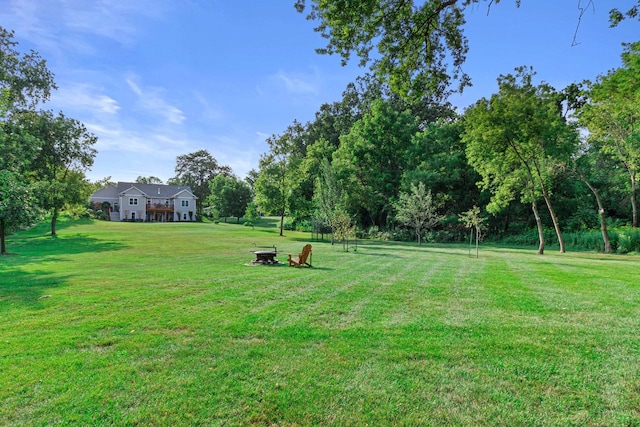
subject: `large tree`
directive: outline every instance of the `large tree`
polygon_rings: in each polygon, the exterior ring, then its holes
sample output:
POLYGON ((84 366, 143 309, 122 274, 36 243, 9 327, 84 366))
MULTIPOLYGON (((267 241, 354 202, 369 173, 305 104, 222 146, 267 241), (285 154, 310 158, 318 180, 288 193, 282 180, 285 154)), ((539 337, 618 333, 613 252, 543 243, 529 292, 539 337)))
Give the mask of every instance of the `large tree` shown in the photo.
POLYGON ((601 193, 596 183, 602 180, 602 175, 608 175, 610 171, 606 168, 603 168, 599 161, 599 152, 592 146, 586 144, 581 147, 576 154, 571 163, 570 168, 571 173, 584 183, 593 195, 596 201, 598 213, 600 221, 601 232, 603 239, 603 248, 605 253, 610 253, 612 249, 609 237, 608 231, 606 211, 601 193))
POLYGON ((294 196, 294 189, 299 187, 299 181, 294 178, 300 159, 295 147, 292 128, 291 127, 282 135, 274 135, 267 139, 270 151, 261 156, 259 164, 259 174, 254 186, 256 202, 262 212, 280 217, 280 236, 283 236, 284 224, 284 218, 291 209, 294 196))
POLYGON ((224 217, 226 222, 226 217, 233 216, 237 217, 238 224, 240 219, 246 211, 247 205, 251 202, 252 190, 246 182, 234 176, 218 175, 210 182, 210 195, 208 199, 208 204, 213 207, 219 212, 220 216, 224 217))
POLYGON ((409 111, 397 111, 387 100, 378 100, 373 103, 370 111, 352 127, 350 132, 340 138, 341 146, 333 155, 333 165, 339 172, 345 194, 351 204, 347 208, 350 214, 356 214, 363 210, 365 215, 361 223, 385 227, 392 208, 392 200, 397 198, 403 173, 407 160, 407 154, 413 136, 419 129, 417 119, 409 111))
POLYGON ((168 183, 171 185, 179 185, 190 186, 192 192, 197 197, 196 208, 197 214, 201 217, 204 200, 205 201, 210 193, 209 183, 219 174, 231 175, 231 170, 229 166, 220 166, 216 159, 206 150, 202 149, 192 153, 178 156, 176 160, 175 177, 171 178, 168 183))
POLYGON ((632 209, 632 227, 638 227, 637 189, 638 172, 640 167, 640 42, 625 44, 625 50, 622 56, 623 66, 609 72, 603 76, 599 76, 596 82, 590 85, 589 92, 589 100, 579 114, 580 120, 589 129, 591 142, 598 145, 602 151, 620 162, 626 170, 628 175, 630 201, 632 209))
POLYGON ((86 192, 86 188, 74 173, 84 173, 93 163, 96 152, 94 146, 97 141, 97 137, 88 131, 81 122, 67 117, 61 113, 55 116, 49 110, 40 112, 24 115, 21 120, 27 132, 37 139, 39 147, 38 151, 31 166, 33 177, 38 182, 42 192, 42 207, 51 213, 51 235, 56 236, 56 223, 60 210, 66 205, 79 203, 86 192))
POLYGON ((465 116, 465 131, 463 136, 469 161, 482 177, 484 187, 493 192, 492 202, 488 209, 495 211, 505 206, 520 191, 522 201, 531 203, 540 237, 539 254, 544 253, 544 236, 542 222, 537 209, 536 199, 542 198, 548 208, 562 253, 565 249, 556 213, 551 202, 551 190, 555 174, 560 166, 566 165, 575 150, 578 141, 576 129, 568 123, 559 104, 561 97, 553 88, 544 83, 537 86, 532 85, 533 72, 525 67, 520 67, 515 75, 502 76, 498 79, 499 91, 488 100, 483 98, 467 110, 465 116))
POLYGON ((452 215, 457 215, 480 203, 481 193, 476 185, 480 177, 467 161, 464 145, 461 140, 461 134, 463 130, 463 121, 439 120, 423 126, 421 131, 414 136, 407 157, 407 166, 404 172, 402 188, 407 191, 412 183, 423 182, 431 191, 445 214, 452 215))
POLYGON ((52 90, 56 88, 53 79, 53 75, 48 69, 44 60, 34 51, 24 54, 16 50, 17 43, 13 39, 14 33, 0 26, 0 242, 0 253, 6 254, 5 238, 8 233, 30 225, 39 218, 40 212, 34 192, 34 183, 26 179, 35 156, 40 147, 36 138, 28 134, 19 119, 28 111, 33 111, 38 104, 47 100, 52 90))

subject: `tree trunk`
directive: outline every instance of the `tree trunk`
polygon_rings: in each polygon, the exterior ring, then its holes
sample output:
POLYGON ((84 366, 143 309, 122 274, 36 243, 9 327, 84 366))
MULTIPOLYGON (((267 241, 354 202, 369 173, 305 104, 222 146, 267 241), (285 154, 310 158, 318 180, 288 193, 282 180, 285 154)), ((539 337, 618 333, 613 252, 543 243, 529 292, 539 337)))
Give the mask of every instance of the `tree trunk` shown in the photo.
POLYGON ((637 229, 638 225, 637 204, 636 178, 636 174, 635 171, 630 173, 631 181, 631 194, 632 216, 632 227, 637 229))
POLYGON ((279 236, 282 237, 283 235, 283 229, 284 217, 284 213, 283 211, 281 215, 280 226, 280 232, 279 236))
POLYGON ((545 244, 544 239, 544 230, 543 228, 541 219, 539 215, 536 203, 532 201, 532 208, 536 222, 538 230, 539 236, 539 248, 537 252, 537 254, 542 255, 544 252, 544 248, 545 244))
POLYGON ((51 221, 51 236, 56 236, 56 226, 58 215, 58 208, 56 207, 54 207, 52 216, 51 221))
POLYGON ((604 249, 605 253, 611 253, 612 250, 608 234, 606 218, 605 212, 600 195, 599 194, 595 187, 594 187, 588 182, 586 178, 581 177, 582 180, 588 187, 594 195, 597 202, 601 225, 601 230, 603 238, 604 244, 604 249))
POLYGON ((476 227, 476 258, 479 258, 479 241, 480 231, 479 227, 476 227))
POLYGON ((421 240, 422 242, 421 235, 421 230, 419 229, 417 229, 416 232, 419 246, 421 246, 421 240))
POLYGON ((0 254, 2 255, 6 254, 5 232, 5 220, 1 218, 0 223, 0 254))
POLYGON ((560 247, 560 252, 565 254, 565 245, 562 236, 561 232, 555 212, 552 207, 546 188, 543 186, 542 190, 544 199, 549 211, 554 227, 558 240, 560 247))

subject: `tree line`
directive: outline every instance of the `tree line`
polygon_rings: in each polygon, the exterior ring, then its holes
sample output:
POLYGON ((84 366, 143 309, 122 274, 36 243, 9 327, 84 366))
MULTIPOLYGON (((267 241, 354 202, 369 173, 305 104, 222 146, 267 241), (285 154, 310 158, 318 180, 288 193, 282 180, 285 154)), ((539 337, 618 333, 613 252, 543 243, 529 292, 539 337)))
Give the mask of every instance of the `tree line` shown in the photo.
POLYGON ((544 82, 536 83, 536 74, 531 68, 521 67, 497 78, 498 90, 491 97, 480 99, 460 115, 447 103, 428 96, 418 99, 399 96, 381 79, 368 74, 346 88, 341 101, 321 106, 314 119, 305 125, 295 122, 282 133, 268 138, 269 151, 261 157, 255 185, 256 204, 269 214, 291 217, 296 224, 313 223, 335 229, 334 219, 345 215, 361 230, 372 229, 389 231, 415 228, 419 242, 425 229, 434 229, 440 240, 459 240, 464 231, 458 219, 479 206, 489 215, 485 225, 489 234, 498 237, 535 228, 538 234, 539 253, 544 253, 546 229, 552 228, 561 251, 566 251, 562 232, 601 228, 603 250, 611 252, 608 224, 638 226, 637 197, 637 175, 640 162, 640 42, 624 45, 623 66, 598 77, 596 81, 575 83, 559 90, 544 82), (416 219, 415 212, 432 212, 422 220, 416 219))
MULTIPOLYGON (((469 77, 461 71, 468 47, 462 31, 465 8, 483 0, 430 0, 416 4, 410 0, 353 2, 336 9, 323 2, 298 0, 295 7, 319 24, 316 28, 329 42, 319 53, 339 54, 345 63, 354 54, 372 70, 347 86, 340 101, 322 105, 312 121, 304 124, 294 121, 286 130, 267 139, 269 150, 262 155, 257 168, 242 181, 204 149, 177 158, 175 175, 167 184, 189 185, 198 199, 197 214, 256 218, 258 211, 280 217, 280 234, 288 217, 289 226, 325 230, 343 240, 356 233, 398 238, 460 240, 470 228, 498 237, 537 231, 539 253, 543 253, 551 228, 561 251, 565 250, 563 232, 600 228, 605 252, 613 250, 608 234, 609 225, 638 227, 637 174, 640 161, 640 139, 636 124, 639 112, 640 44, 625 44, 622 67, 599 76, 595 82, 580 82, 558 89, 536 79, 533 69, 522 67, 498 78, 498 92, 459 113, 446 101, 449 94, 468 85, 469 77)), ((12 33, 0 27, 0 150, 0 234, 5 254, 4 235, 35 222, 45 212, 50 212, 52 236, 60 209, 86 198, 91 189, 108 182, 89 184, 83 173, 93 164, 96 138, 77 120, 39 108, 56 88, 53 76, 37 53, 19 54, 12 33)), ((638 17, 638 6, 625 11, 610 10, 610 25, 638 17)), ((138 177, 139 182, 161 182, 157 177, 138 177)))

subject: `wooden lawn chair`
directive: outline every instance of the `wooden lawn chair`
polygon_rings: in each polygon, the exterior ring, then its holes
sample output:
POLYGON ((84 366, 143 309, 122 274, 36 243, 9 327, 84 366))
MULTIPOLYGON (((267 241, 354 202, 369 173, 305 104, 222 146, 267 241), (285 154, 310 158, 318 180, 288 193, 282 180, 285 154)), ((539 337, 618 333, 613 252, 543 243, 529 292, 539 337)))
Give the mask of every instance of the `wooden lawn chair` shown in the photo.
POLYGON ((289 266, 301 267, 305 266, 312 267, 312 245, 308 244, 303 247, 302 252, 298 254, 298 257, 293 258, 291 254, 289 254, 289 266), (306 261, 309 257, 309 262, 306 261))

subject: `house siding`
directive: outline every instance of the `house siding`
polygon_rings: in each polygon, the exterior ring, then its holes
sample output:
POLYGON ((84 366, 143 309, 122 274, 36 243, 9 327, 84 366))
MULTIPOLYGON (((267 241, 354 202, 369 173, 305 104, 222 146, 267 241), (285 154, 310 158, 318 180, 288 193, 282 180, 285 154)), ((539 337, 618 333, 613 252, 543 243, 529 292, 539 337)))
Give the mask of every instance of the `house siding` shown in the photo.
POLYGON ((155 185, 120 182, 116 185, 98 190, 90 197, 93 204, 109 201, 116 216, 121 221, 149 221, 153 222, 190 221, 196 221, 195 209, 197 197, 191 192, 189 187, 181 186, 155 185))

